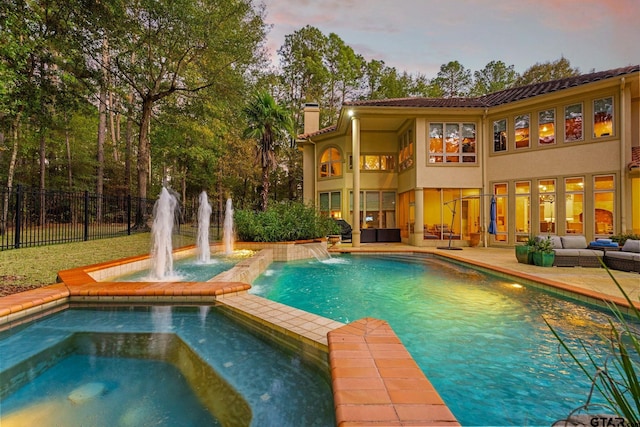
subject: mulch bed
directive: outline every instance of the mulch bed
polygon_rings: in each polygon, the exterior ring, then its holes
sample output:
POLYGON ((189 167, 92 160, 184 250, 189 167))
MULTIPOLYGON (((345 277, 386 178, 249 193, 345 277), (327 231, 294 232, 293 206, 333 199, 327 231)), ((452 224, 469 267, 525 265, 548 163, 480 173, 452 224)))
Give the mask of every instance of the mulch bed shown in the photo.
POLYGON ((37 288, 44 286, 43 285, 33 284, 18 284, 12 283, 21 278, 18 276, 0 276, 0 297, 1 297, 37 288))

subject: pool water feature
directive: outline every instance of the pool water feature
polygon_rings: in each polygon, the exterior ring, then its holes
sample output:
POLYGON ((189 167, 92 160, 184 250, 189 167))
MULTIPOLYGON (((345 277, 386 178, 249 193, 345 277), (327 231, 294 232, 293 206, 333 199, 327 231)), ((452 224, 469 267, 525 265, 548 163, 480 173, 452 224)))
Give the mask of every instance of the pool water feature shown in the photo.
POLYGON ((72 308, 0 333, 0 385, 1 422, 31 416, 42 416, 52 425, 150 425, 217 425, 308 425, 327 426, 335 424, 331 390, 327 373, 305 362, 299 357, 257 336, 225 315, 221 307, 208 306, 190 307, 153 306, 149 307, 102 308, 84 307, 72 308), (94 396, 74 405, 72 415, 89 417, 79 421, 57 423, 60 409, 70 405, 69 397, 85 384, 102 384, 94 396), (116 411, 107 410, 109 401, 119 402, 116 411), (216 410, 210 407, 226 399, 226 403, 216 410), (100 409, 88 410, 96 404, 100 409))
POLYGON ((202 191, 199 197, 198 219, 198 223, 196 244, 198 257, 197 255, 198 262, 209 263, 211 254, 210 252, 209 231, 212 208, 208 201, 208 197, 206 192, 202 191))
POLYGON ((153 220, 151 228, 152 243, 151 254, 151 259, 152 265, 151 272, 156 279, 164 279, 167 275, 171 275, 173 270, 172 235, 175 213, 177 206, 177 198, 169 192, 166 187, 162 187, 161 193, 154 205, 153 212, 153 220))
POLYGON ((109 279, 111 281, 135 282, 144 281, 172 281, 195 282, 204 282, 208 281, 217 275, 230 269, 240 261, 248 256, 248 254, 234 256, 233 253, 229 256, 219 253, 211 255, 208 261, 201 261, 194 257, 189 257, 173 261, 173 266, 172 273, 161 279, 157 279, 153 273, 146 270, 144 270, 109 279))
POLYGON ((590 385, 568 356, 562 357, 558 342, 544 322, 543 317, 566 338, 574 349, 580 348, 576 338, 582 339, 597 359, 606 350, 599 337, 606 332, 609 318, 603 311, 560 298, 537 289, 434 258, 342 255, 333 257, 330 262, 301 261, 286 263, 273 263, 266 272, 253 283, 251 293, 316 314, 346 323, 365 317, 373 317, 386 320, 398 335, 418 364, 462 425, 551 425, 554 421, 566 418, 569 413, 585 401, 590 385))
POLYGON ((228 198, 226 202, 225 209, 225 213, 223 225, 223 242, 224 250, 226 254, 230 254, 233 252, 234 246, 235 237, 234 232, 234 221, 233 217, 234 213, 232 199, 228 198))

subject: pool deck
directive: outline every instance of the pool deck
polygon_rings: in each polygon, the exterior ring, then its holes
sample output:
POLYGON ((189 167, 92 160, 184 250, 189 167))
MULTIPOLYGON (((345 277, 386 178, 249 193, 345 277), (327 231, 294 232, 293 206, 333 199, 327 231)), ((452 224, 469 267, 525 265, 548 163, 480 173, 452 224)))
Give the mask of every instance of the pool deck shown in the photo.
MULTIPOLYGON (((65 308, 70 301, 123 303, 148 302, 177 303, 221 303, 273 332, 296 340, 318 354, 327 354, 331 374, 337 425, 342 427, 369 425, 399 426, 404 425, 460 425, 387 323, 379 319, 361 319, 346 325, 247 293, 250 285, 241 282, 165 283, 97 282, 86 272, 118 263, 114 262, 60 272, 60 283, 0 298, 0 326, 19 323, 24 316, 65 308)), ((610 301, 628 309, 628 304, 604 268, 561 267, 546 268, 517 263, 513 248, 466 247, 461 250, 445 250, 434 248, 422 248, 393 243, 376 243, 354 248, 349 244, 337 244, 329 252, 390 254, 395 253, 415 253, 432 254, 488 270, 527 285, 539 286, 586 302, 604 305, 603 301, 610 301)), ((611 271, 613 275, 637 307, 640 307, 640 277, 638 273, 611 271)))

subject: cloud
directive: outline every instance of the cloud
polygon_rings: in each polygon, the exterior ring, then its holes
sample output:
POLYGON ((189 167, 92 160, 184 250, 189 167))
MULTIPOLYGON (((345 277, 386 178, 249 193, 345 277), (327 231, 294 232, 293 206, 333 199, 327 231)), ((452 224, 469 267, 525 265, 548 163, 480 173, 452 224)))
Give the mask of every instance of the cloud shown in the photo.
POLYGON ((403 0, 396 2, 384 0, 263 0, 266 6, 267 22, 274 25, 269 35, 268 47, 274 59, 276 50, 284 43, 284 37, 307 25, 314 26, 325 34, 335 33, 358 53, 369 59, 380 59, 402 71, 432 75, 431 70, 452 60, 457 60, 468 68, 479 70, 492 60, 501 60, 521 71, 536 63, 554 60, 565 57, 582 70, 613 68, 639 62, 637 44, 640 39, 640 28, 635 21, 640 14, 640 0, 491 0, 403 0))

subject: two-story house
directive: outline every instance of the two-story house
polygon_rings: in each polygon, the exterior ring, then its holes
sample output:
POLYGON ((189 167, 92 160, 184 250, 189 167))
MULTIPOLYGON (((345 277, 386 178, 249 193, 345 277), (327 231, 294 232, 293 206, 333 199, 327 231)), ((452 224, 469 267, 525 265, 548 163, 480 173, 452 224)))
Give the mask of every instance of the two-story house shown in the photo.
POLYGON ((510 89, 475 98, 409 98, 345 102, 334 126, 319 130, 319 105, 305 105, 305 134, 298 136, 304 163, 304 199, 334 218, 342 218, 353 226, 353 246, 372 241, 398 240, 416 246, 438 246, 450 239, 456 247, 475 243, 479 235, 487 245, 511 245, 537 234, 582 234, 589 240, 626 232, 640 233, 640 66, 636 65, 510 89), (490 200, 495 200, 497 234, 487 234, 490 200))

